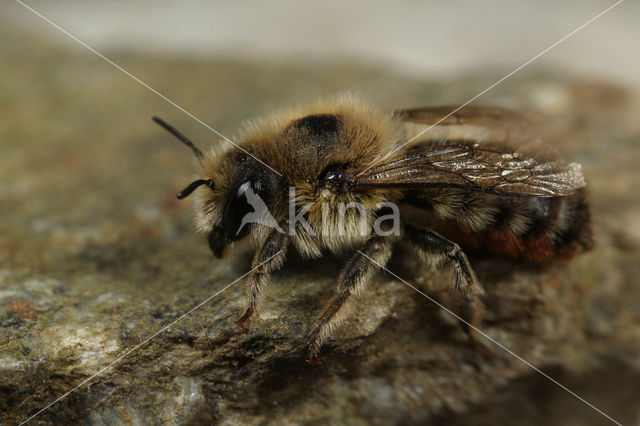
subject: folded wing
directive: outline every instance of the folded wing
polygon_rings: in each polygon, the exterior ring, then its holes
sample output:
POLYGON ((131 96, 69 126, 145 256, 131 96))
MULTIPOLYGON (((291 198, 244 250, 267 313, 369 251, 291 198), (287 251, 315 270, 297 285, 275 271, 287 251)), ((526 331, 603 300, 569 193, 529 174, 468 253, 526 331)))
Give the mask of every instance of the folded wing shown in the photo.
MULTIPOLYGON (((525 127, 524 123, 530 123, 524 117, 498 108, 473 107, 462 109, 441 122, 438 126, 465 126, 484 136, 458 139, 434 138, 427 135, 429 131, 392 155, 365 168, 351 171, 352 184, 356 187, 413 188, 438 188, 455 187, 506 195, 535 196, 566 196, 585 186, 584 178, 579 163, 566 164, 552 148, 531 137, 523 138, 517 135, 517 130, 525 127), (488 136, 497 133, 503 135, 498 139, 488 136)), ((452 106, 401 111, 397 115, 406 122, 432 125, 445 116, 448 109, 453 110, 452 106)))

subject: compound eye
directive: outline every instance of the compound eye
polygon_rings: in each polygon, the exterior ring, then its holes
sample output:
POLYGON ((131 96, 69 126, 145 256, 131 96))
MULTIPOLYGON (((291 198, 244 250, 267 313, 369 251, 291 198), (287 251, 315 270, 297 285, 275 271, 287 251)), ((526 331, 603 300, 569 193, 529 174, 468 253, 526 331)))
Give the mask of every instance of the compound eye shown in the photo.
POLYGON ((228 199, 224 210, 223 219, 223 226, 226 236, 229 241, 237 240, 247 234, 249 230, 249 223, 243 223, 243 218, 248 214, 255 211, 249 203, 249 197, 256 195, 254 184, 251 180, 246 180, 236 185, 232 191, 228 199))

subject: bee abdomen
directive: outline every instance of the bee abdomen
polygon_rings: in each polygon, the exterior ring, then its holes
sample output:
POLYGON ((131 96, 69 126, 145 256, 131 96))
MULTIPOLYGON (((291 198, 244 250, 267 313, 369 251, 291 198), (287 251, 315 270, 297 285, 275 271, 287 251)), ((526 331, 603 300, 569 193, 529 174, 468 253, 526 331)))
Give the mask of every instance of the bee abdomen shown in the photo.
POLYGON ((593 246, 590 211, 584 190, 580 190, 570 196, 562 197, 536 197, 512 200, 502 203, 493 223, 480 233, 481 246, 494 253, 541 262, 557 259, 568 259, 581 252, 589 250, 593 246))
POLYGON ((591 229, 591 217, 585 191, 581 189, 568 196, 562 197, 516 197, 468 193, 464 194, 442 193, 430 198, 429 203, 437 215, 444 220, 442 232, 453 240, 466 247, 516 258, 542 262, 557 259, 568 259, 581 252, 589 250, 593 245, 591 229))

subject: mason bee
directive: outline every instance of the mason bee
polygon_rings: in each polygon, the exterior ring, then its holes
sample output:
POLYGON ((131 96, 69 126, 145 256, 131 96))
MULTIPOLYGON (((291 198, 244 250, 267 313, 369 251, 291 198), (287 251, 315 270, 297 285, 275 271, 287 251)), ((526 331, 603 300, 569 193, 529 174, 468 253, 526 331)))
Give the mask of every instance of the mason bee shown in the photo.
POLYGON ((199 177, 177 195, 181 199, 196 191, 195 223, 198 231, 205 233, 214 256, 221 258, 229 245, 251 235, 257 247, 248 281, 246 312, 236 321, 242 329, 258 310, 261 295, 271 275, 283 265, 288 247, 292 244, 304 257, 317 258, 327 252, 351 255, 338 279, 337 292, 308 334, 308 360, 316 360, 321 346, 333 329, 348 315, 351 296, 363 293, 375 272, 388 261, 398 240, 406 241, 429 266, 452 268, 452 286, 460 296, 460 314, 467 323, 478 323, 483 291, 461 247, 538 262, 569 258, 592 247, 590 213, 580 164, 564 162, 551 148, 538 140, 529 117, 496 107, 466 107, 449 115, 456 107, 421 108, 384 112, 352 96, 344 96, 275 114, 267 119, 248 123, 237 140, 204 154, 192 142, 160 118, 153 119, 190 147, 200 162, 199 177), (379 224, 389 222, 383 230, 379 224))

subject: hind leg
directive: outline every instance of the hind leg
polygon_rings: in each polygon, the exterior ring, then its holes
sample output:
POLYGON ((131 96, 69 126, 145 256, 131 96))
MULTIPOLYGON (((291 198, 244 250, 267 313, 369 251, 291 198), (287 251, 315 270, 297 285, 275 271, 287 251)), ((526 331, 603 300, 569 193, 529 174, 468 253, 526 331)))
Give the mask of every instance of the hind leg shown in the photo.
POLYGON ((465 254, 458 245, 433 231, 426 229, 418 229, 411 227, 406 227, 406 236, 423 260, 432 266, 439 267, 450 265, 454 277, 453 286, 461 296, 460 317, 464 320, 463 328, 470 338, 473 339, 469 325, 478 326, 481 318, 482 305, 481 298, 484 294, 484 290, 478 281, 465 254))

